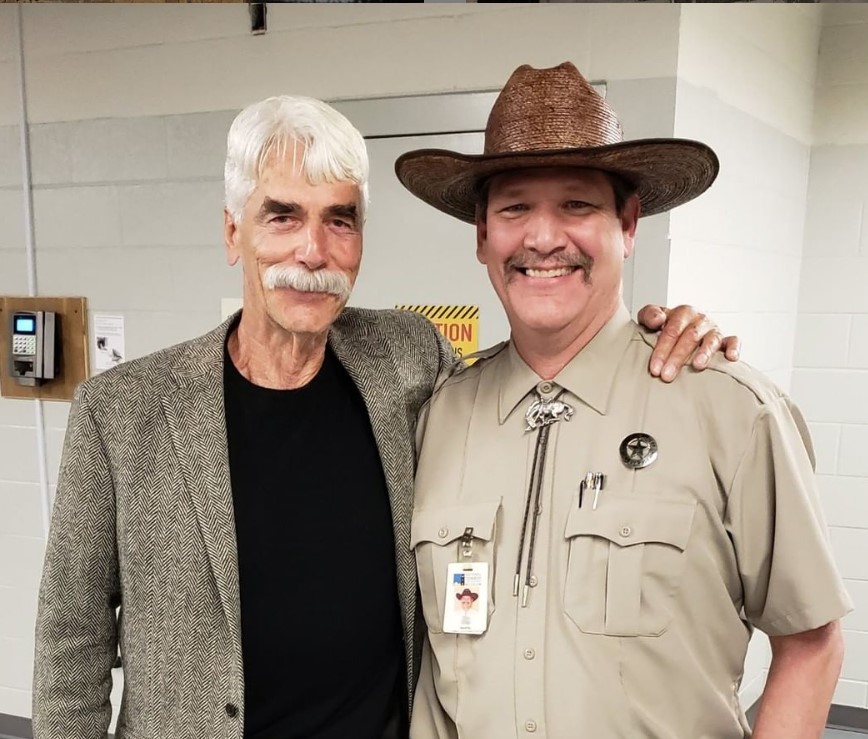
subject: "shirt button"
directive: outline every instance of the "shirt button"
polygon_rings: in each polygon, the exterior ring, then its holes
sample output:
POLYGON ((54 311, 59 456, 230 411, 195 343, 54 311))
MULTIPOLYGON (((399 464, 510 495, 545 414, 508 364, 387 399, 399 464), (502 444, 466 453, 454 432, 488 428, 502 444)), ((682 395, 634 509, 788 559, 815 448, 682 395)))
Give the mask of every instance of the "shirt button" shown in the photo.
POLYGON ((438 536, 441 538, 445 538, 448 534, 449 533, 448 528, 444 527, 438 531, 438 536))
POLYGON ((545 395, 551 393, 553 389, 552 383, 546 381, 539 383, 538 388, 538 392, 545 395))
POLYGON ((620 530, 619 532, 620 536, 624 537, 628 537, 632 535, 632 528, 629 526, 623 526, 620 530))
POLYGON ((535 650, 528 648, 530 649, 525 649, 523 653, 525 659, 530 660, 534 659, 535 657, 535 650))
POLYGON ((237 706, 231 703, 227 703, 225 707, 225 711, 227 715, 231 718, 235 718, 238 714, 238 710, 237 706))
POLYGON ((537 730, 537 726, 536 722, 532 721, 527 721, 525 724, 525 728, 527 732, 532 733, 536 731, 537 730))
POLYGON ((529 578, 528 583, 531 587, 535 587, 537 586, 539 581, 537 577, 538 576, 533 575, 529 578))

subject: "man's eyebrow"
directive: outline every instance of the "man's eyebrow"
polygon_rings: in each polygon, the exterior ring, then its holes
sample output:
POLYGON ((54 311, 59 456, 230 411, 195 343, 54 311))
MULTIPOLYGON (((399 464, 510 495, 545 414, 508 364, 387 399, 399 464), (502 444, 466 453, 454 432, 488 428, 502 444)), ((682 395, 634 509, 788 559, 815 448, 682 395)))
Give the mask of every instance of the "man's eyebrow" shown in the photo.
POLYGON ((323 214, 326 216, 337 216, 356 222, 358 218, 358 208, 356 204, 352 203, 346 204, 337 204, 329 206, 323 210, 323 214))
POLYGON ((258 218, 261 219, 268 215, 274 214, 281 215, 288 215, 296 213, 300 210, 300 206, 296 203, 292 202, 285 202, 276 200, 266 197, 257 215, 258 218))
POLYGON ((516 183, 514 184, 508 184, 500 189, 495 195, 499 197, 510 198, 520 198, 527 192, 527 184, 516 183))

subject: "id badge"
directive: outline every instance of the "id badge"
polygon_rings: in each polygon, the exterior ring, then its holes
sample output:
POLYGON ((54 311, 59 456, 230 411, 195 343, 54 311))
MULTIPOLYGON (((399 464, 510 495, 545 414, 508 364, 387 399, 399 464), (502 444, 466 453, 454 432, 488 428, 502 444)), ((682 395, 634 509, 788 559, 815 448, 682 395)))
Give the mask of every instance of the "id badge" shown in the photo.
POLYGON ((444 610, 443 629, 444 633, 469 634, 483 634, 487 628, 488 603, 489 599, 488 586, 489 564, 485 562, 468 562, 448 564, 447 575, 446 602, 444 610))

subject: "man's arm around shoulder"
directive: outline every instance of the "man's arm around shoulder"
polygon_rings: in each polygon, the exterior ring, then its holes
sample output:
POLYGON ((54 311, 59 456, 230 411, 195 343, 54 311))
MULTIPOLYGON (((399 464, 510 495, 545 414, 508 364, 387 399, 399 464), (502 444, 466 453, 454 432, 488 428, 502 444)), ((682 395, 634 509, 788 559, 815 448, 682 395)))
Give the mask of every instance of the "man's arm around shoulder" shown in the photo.
POLYGON ((111 669, 117 650, 117 627, 115 610, 120 601, 115 536, 115 499, 109 463, 90 402, 87 383, 77 391, 69 418, 39 597, 33 694, 33 727, 35 739, 104 739, 110 722, 111 669))
POLYGON ((830 705, 842 664, 844 647, 839 620, 818 628, 790 635, 770 637, 772 652, 772 662, 755 726, 754 739, 818 739, 822 737, 830 705))

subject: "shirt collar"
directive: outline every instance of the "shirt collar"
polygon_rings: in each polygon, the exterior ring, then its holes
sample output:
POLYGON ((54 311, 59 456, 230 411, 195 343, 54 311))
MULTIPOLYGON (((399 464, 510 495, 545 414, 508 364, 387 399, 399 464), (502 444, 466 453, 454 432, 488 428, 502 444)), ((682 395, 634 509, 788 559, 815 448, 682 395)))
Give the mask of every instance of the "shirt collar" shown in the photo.
MULTIPOLYGON (((629 342, 633 338, 635 326, 626 308, 621 304, 616 312, 592 339, 561 371, 551 382, 557 386, 564 389, 601 414, 605 415, 617 367, 629 342)), ((507 360, 504 364, 500 379, 499 406, 499 421, 503 424, 519 404, 542 380, 524 361, 510 341, 507 360)))

